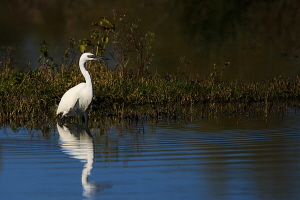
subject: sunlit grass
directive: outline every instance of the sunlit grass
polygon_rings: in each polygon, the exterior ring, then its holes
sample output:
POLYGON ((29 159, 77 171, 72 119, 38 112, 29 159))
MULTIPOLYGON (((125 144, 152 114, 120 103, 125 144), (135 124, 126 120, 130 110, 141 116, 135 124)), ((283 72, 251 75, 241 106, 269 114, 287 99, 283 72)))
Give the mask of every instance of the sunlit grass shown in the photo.
MULTIPOLYGON (((143 76, 136 76, 129 74, 121 76, 119 71, 108 69, 103 63, 97 62, 92 62, 87 67, 93 79, 94 89, 94 97, 90 112, 90 115, 96 118, 99 116, 111 116, 125 118, 134 118, 138 119, 144 117, 157 119, 162 116, 170 118, 178 118, 181 114, 192 115, 201 117, 236 116, 242 115, 249 116, 253 113, 268 114, 270 109, 281 110, 282 108, 287 109, 284 105, 293 104, 298 101, 300 93, 300 77, 295 77, 294 79, 276 78, 262 82, 220 81, 212 77, 202 78, 193 78, 181 76, 179 78, 175 75, 165 77, 154 74, 146 74, 143 76), (281 108, 273 108, 280 104, 281 108)), ((14 71, 8 58, 0 63, 1 70, 0 74, 1 92, 0 117, 2 123, 10 123, 14 121, 18 121, 22 123, 38 121, 46 121, 55 118, 55 112, 61 97, 66 90, 84 80, 76 64, 68 68, 61 69, 41 68, 23 73, 14 71)))

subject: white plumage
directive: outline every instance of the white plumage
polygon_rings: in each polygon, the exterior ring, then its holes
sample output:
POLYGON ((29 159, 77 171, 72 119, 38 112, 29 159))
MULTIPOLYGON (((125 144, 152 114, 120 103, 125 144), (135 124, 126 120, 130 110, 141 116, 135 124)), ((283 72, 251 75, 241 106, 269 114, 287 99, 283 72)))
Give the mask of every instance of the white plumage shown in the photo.
POLYGON ((86 70, 85 65, 87 61, 101 59, 105 60, 107 58, 95 56, 91 53, 83 53, 81 57, 80 56, 79 64, 80 70, 83 75, 85 79, 85 83, 81 83, 73 87, 66 92, 62 97, 57 109, 57 115, 61 113, 62 113, 62 118, 64 117, 68 117, 80 115, 83 115, 86 122, 87 122, 88 118, 88 109, 93 97, 93 87, 91 77, 88 71, 86 70))

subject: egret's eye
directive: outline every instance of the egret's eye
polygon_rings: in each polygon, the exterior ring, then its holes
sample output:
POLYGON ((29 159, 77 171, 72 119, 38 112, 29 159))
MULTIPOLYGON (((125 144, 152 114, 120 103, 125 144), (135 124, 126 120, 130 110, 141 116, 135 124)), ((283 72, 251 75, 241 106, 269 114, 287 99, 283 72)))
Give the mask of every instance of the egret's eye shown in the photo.
POLYGON ((91 58, 95 58, 95 55, 89 55, 86 57, 91 58))

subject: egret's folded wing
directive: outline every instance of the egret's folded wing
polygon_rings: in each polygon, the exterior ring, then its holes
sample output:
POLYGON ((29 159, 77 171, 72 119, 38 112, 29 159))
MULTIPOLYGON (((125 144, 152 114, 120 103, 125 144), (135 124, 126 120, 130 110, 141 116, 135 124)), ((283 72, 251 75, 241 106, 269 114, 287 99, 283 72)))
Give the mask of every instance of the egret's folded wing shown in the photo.
POLYGON ((76 103, 80 97, 79 92, 84 89, 85 85, 85 83, 81 83, 77 85, 68 90, 62 97, 57 110, 57 114, 67 111, 68 112, 75 107, 76 103))

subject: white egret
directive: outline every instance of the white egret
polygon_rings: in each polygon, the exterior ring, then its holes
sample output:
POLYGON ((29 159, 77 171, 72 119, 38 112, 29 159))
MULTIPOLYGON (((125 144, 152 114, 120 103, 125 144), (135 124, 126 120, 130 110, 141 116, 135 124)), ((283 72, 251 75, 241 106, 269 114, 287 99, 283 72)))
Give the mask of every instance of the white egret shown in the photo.
POLYGON ((84 116, 85 122, 87 122, 88 118, 88 109, 93 97, 93 88, 91 76, 85 67, 87 61, 100 59, 105 60, 108 58, 96 56, 94 54, 90 53, 83 53, 80 58, 79 63, 80 70, 83 75, 85 79, 85 84, 84 82, 77 85, 68 90, 62 97, 57 109, 57 115, 61 113, 62 113, 62 117, 60 118, 67 117, 68 117, 80 115, 84 116))

